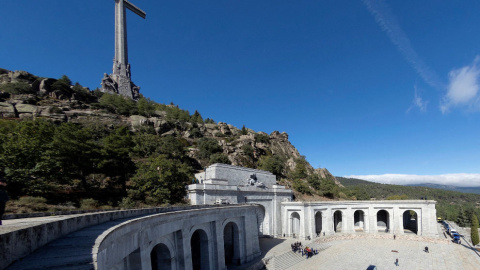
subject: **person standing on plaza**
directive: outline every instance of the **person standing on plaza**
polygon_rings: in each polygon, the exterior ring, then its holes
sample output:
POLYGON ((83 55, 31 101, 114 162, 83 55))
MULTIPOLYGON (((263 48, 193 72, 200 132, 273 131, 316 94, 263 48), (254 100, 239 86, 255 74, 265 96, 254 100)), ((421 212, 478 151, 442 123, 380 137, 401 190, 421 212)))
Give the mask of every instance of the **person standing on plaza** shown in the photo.
POLYGON ((6 203, 9 199, 8 195, 5 189, 6 185, 7 185, 6 181, 3 176, 3 172, 0 172, 0 225, 2 225, 2 218, 5 211, 5 209, 6 203))
POLYGON ((398 266, 399 266, 398 261, 398 257, 395 262, 395 265, 398 266))

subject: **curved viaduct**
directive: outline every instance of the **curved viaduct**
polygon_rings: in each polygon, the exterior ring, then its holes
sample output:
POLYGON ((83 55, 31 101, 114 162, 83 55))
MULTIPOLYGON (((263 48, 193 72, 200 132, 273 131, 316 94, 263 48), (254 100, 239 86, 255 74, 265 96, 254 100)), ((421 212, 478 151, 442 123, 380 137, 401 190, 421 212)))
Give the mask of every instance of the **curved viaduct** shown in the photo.
POLYGON ((158 214, 132 220, 113 227, 104 232, 96 241, 93 251, 94 264, 96 269, 140 269, 144 270, 155 269, 175 270, 186 269, 225 269, 228 264, 239 265, 250 261, 260 254, 258 235, 257 215, 255 209, 259 206, 249 205, 239 205, 237 206, 219 207, 197 210, 192 210, 158 214))
POLYGON ((249 262, 260 255, 258 223, 264 221, 259 219, 258 211, 261 206, 253 205, 237 205, 221 206, 205 205, 113 211, 41 218, 8 221, 0 232, 0 269, 77 269, 99 269, 103 270, 140 269, 145 270, 168 269, 172 270, 189 269, 226 269, 228 265, 241 265, 249 262))

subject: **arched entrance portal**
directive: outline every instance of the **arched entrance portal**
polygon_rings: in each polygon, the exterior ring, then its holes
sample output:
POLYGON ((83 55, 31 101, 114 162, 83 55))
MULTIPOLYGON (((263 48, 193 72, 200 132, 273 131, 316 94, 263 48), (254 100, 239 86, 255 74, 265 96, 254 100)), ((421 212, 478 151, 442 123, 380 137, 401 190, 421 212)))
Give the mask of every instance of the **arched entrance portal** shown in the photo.
POLYGON ((417 234, 418 232, 418 217, 416 212, 412 210, 406 210, 403 214, 403 223, 404 233, 412 233, 417 234))
POLYGON ((361 210, 356 210, 354 213, 354 228, 355 232, 365 232, 366 228, 365 221, 365 215, 363 211, 361 210))
POLYGON ((209 252, 208 237, 205 231, 198 229, 193 234, 191 238, 191 244, 192 264, 193 270, 205 270, 210 269, 209 260, 209 252))
POLYGON ((342 230, 342 211, 338 210, 336 211, 335 211, 333 216, 334 224, 334 231, 337 232, 341 232, 342 230))
POLYGON ((228 265, 240 265, 240 256, 239 235, 238 228, 237 224, 233 222, 229 222, 225 227, 223 232, 224 242, 225 263, 228 267, 228 265))
POLYGON ((172 268, 172 264, 171 266, 172 261, 171 254, 168 248, 165 244, 160 243, 153 248, 150 254, 151 258, 151 262, 152 270, 171 270, 172 268))
POLYGON ((322 229, 322 215, 320 211, 317 211, 315 215, 315 232, 317 237, 320 236, 322 229))
POLYGON ((389 219, 389 213, 385 210, 381 210, 377 212, 377 228, 378 232, 389 232, 390 228, 389 219))
POLYGON ((293 212, 291 215, 290 220, 291 218, 291 233, 292 237, 297 237, 299 236, 300 228, 300 216, 297 212, 293 212))

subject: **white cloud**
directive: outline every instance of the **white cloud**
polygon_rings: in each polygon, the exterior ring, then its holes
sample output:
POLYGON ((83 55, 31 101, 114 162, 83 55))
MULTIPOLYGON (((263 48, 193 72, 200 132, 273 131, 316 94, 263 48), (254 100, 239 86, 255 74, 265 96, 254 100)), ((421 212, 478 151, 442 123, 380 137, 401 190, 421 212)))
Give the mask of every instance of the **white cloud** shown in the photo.
POLYGON ((444 85, 439 79, 437 75, 425 64, 414 49, 408 37, 403 30, 395 17, 385 3, 385 1, 369 0, 363 0, 363 2, 377 23, 387 35, 392 42, 402 54, 405 59, 410 63, 417 73, 427 84, 437 89, 444 89, 444 85))
POLYGON ((480 70, 479 66, 480 58, 478 55, 471 65, 465 66, 461 68, 453 70, 449 72, 449 83, 446 95, 444 97, 440 108, 442 113, 446 113, 453 107, 463 107, 472 110, 479 110, 479 96, 478 92, 480 87, 479 82, 480 70))
POLYGON ((405 185, 415 184, 428 183, 443 185, 449 185, 463 187, 480 187, 480 174, 459 173, 459 174, 428 175, 397 174, 369 175, 355 175, 343 176, 349 178, 353 178, 365 180, 378 183, 390 184, 405 185))
POLYGON ((414 88, 414 98, 412 102, 412 105, 407 109, 407 113, 412 109, 416 107, 417 108, 422 112, 426 112, 428 103, 428 101, 423 100, 421 96, 419 95, 418 90, 416 85, 414 88))

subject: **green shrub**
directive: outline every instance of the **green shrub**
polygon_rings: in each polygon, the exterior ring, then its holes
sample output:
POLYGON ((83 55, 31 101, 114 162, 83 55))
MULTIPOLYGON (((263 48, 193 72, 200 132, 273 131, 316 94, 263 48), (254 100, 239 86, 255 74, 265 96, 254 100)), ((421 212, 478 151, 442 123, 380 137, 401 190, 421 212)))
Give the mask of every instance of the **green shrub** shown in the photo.
POLYGON ((223 137, 221 138, 226 137, 226 135, 218 131, 219 132, 215 132, 214 135, 216 137, 223 137))
POLYGON ((477 216, 474 214, 472 214, 471 221, 471 236, 472 244, 475 245, 479 244, 480 240, 479 241, 479 236, 478 232, 479 224, 477 216))
POLYGON ((263 134, 259 133, 260 134, 255 134, 255 142, 259 143, 263 143, 268 144, 270 141, 270 139, 268 135, 263 134))
POLYGON ((199 129, 200 128, 195 127, 191 129, 190 132, 191 136, 194 138, 199 138, 203 136, 199 129))
POLYGON ((198 140, 198 147, 199 151, 198 154, 201 159, 209 159, 212 154, 218 153, 222 152, 222 148, 217 141, 217 140, 210 138, 202 138, 198 140))
POLYGON ((15 202, 16 207, 18 207, 18 211, 21 213, 39 212, 48 210, 48 206, 46 202, 46 199, 42 197, 38 197, 24 196, 25 197, 20 197, 18 201, 15 202))
POLYGON ((213 119, 207 118, 206 118, 204 122, 207 124, 207 123, 211 124, 215 124, 215 121, 213 119))
POLYGON ((404 194, 402 195, 395 195, 389 196, 385 199, 388 200, 408 200, 408 196, 404 194))
POLYGON ((120 203, 119 202, 119 207, 123 209, 128 209, 137 207, 136 206, 136 202, 129 197, 124 197, 120 203))
POLYGON ((137 114, 137 106, 136 102, 129 98, 120 95, 104 93, 99 100, 98 106, 110 112, 127 116, 137 114))
POLYGON ((305 179, 308 175, 307 170, 307 166, 308 162, 306 161, 305 156, 301 156, 301 157, 295 160, 296 164, 296 166, 294 170, 290 173, 290 177, 293 179, 305 179))
POLYGON ((254 150, 255 152, 254 148, 251 145, 247 144, 242 146, 242 150, 246 156, 253 158, 254 158, 254 150))
POLYGON ((0 91, 6 92, 12 94, 32 94, 35 92, 34 91, 31 86, 27 83, 23 82, 13 82, 15 83, 10 83, 0 84, 0 91))
POLYGON ((218 163, 227 164, 231 164, 230 160, 228 158, 225 154, 221 153, 215 153, 210 156, 209 163, 212 164, 218 163))
POLYGON ((90 198, 86 199, 81 200, 80 204, 80 208, 85 210, 98 209, 100 205, 98 201, 94 199, 90 198))
POLYGON ((292 185, 294 189, 295 190, 303 194, 311 195, 311 191, 309 186, 308 185, 308 184, 301 180, 294 180, 292 185))
POLYGON ((258 169, 265 170, 270 172, 274 174, 278 177, 282 176, 282 172, 284 168, 284 161, 281 157, 274 155, 272 156, 261 156, 258 162, 258 169))

